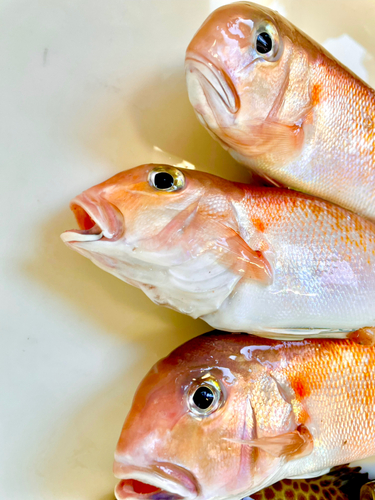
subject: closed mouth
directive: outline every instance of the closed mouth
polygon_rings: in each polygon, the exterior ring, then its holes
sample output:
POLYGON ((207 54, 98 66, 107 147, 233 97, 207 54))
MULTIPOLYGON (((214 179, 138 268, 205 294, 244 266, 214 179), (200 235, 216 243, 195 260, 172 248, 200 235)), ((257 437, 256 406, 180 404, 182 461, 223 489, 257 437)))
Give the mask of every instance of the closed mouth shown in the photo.
POLYGON ((115 476, 121 479, 115 489, 115 495, 117 500, 135 499, 144 500, 192 500, 197 496, 198 492, 195 480, 189 472, 177 466, 170 464, 159 464, 154 466, 149 469, 140 469, 121 465, 119 462, 115 462, 114 469, 115 476))
POLYGON ((123 232, 124 228, 124 223, 122 214, 112 205, 107 201, 100 198, 98 200, 92 199, 84 193, 75 198, 71 203, 70 207, 75 216, 79 229, 71 229, 61 234, 61 238, 65 243, 69 244, 81 242, 90 242, 100 240, 117 240, 123 232))
MULTIPOLYGON (((213 90, 230 113, 234 114, 238 111, 240 102, 237 92, 231 80, 227 74, 218 68, 210 61, 202 57, 188 54, 186 58, 186 66, 187 76, 190 73, 197 77, 202 87, 210 93, 213 90)), ((209 97, 205 92, 207 99, 209 97)))

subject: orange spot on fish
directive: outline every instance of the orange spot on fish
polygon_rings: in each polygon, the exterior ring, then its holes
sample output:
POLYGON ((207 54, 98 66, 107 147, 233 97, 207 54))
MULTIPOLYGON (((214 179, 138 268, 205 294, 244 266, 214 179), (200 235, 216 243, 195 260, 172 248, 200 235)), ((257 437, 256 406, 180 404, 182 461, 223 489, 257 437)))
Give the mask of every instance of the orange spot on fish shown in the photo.
POLYGON ((306 424, 310 418, 310 417, 306 409, 305 409, 302 405, 296 413, 296 417, 299 424, 306 424))
POLYGON ((303 374, 297 374, 292 381, 292 387, 298 400, 300 401, 311 394, 311 391, 307 384, 307 380, 303 379, 303 374))
POLYGON ((312 102, 313 106, 314 106, 320 103, 320 99, 322 90, 322 85, 320 84, 314 84, 312 90, 312 102))
POLYGON ((263 221, 259 219, 253 219, 252 221, 254 226, 258 231, 263 232, 264 232, 265 228, 265 225, 263 221))

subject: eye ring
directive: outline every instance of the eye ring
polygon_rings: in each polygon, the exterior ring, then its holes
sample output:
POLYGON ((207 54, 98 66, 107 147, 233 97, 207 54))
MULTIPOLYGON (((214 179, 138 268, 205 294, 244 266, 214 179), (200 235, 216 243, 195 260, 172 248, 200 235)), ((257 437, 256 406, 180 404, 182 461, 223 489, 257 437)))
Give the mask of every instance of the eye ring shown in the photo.
POLYGON ((149 185, 155 189, 159 191, 169 192, 173 192, 182 189, 185 185, 185 177, 183 173, 178 169, 171 166, 164 165, 155 167, 149 172, 148 179, 149 185))
POLYGON ((283 50, 282 41, 279 36, 278 30, 276 28, 272 23, 267 21, 263 21, 257 28, 255 32, 254 47, 255 51, 259 58, 261 58, 269 62, 273 62, 277 60, 281 57, 283 50))
POLYGON ((188 390, 187 404, 189 410, 194 416, 203 417, 207 416, 215 412, 222 406, 224 398, 220 385, 217 380, 210 376, 211 377, 201 378, 193 381, 188 390))

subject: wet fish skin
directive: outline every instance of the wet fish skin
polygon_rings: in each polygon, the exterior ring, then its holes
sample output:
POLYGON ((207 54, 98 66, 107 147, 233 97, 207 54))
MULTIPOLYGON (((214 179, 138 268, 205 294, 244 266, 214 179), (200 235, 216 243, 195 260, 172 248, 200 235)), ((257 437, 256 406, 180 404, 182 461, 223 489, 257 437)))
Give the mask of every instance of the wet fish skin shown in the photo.
MULTIPOLYGON (((372 417, 375 400, 375 347, 364 348, 348 340, 311 340, 283 342, 241 334, 236 335, 213 332, 190 340, 154 366, 139 386, 116 448, 114 473, 121 480, 116 490, 117 499, 140 498, 133 490, 131 479, 135 478, 163 489, 165 498, 173 492, 185 498, 205 500, 228 499, 239 500, 283 479, 326 474, 329 468, 373 455, 375 451, 375 425, 372 417), (212 387, 220 387, 219 403, 210 414, 195 415, 191 396, 201 386, 212 387), (162 464, 166 475, 160 480, 160 470, 154 470, 162 464)), ((153 500, 152 493, 141 498, 153 500)))
POLYGON ((223 330, 253 332, 275 338, 293 338, 314 336, 345 337, 348 332, 375 325, 375 225, 335 205, 289 190, 257 187, 231 182, 206 173, 160 165, 145 165, 121 173, 83 193, 73 200, 72 207, 81 230, 66 231, 62 236, 68 246, 90 259, 100 267, 127 282, 142 289, 155 303, 165 305, 196 318, 200 317, 212 326, 223 330), (172 192, 158 190, 150 184, 149 177, 160 171, 184 178, 182 188, 172 192))
POLYGON ((186 74, 190 100, 200 121, 233 157, 272 182, 323 198, 371 219, 375 218, 375 91, 362 81, 336 60, 322 47, 276 12, 254 3, 238 2, 221 7, 212 13, 197 32, 187 49, 186 56, 186 74), (256 48, 256 39, 260 32, 267 32, 273 41, 272 50, 267 54, 260 54, 256 48))

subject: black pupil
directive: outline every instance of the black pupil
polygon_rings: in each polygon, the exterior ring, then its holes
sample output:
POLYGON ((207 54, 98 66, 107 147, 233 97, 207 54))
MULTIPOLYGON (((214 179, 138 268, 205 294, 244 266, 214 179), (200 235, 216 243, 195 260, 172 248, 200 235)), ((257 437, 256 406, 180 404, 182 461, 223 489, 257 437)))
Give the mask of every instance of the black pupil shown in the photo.
POLYGON ((154 184, 157 189, 159 189, 163 190, 168 189, 172 187, 174 183, 174 179, 172 175, 166 172, 159 172, 161 173, 157 173, 154 177, 154 184))
POLYGON ((207 387, 199 387, 194 394, 193 399, 194 402, 197 407, 203 410, 209 408, 213 401, 214 397, 212 390, 207 387))
POLYGON ((267 32, 263 32, 258 35, 256 44, 256 48, 259 53, 264 54, 269 53, 272 49, 272 40, 270 36, 267 32))

